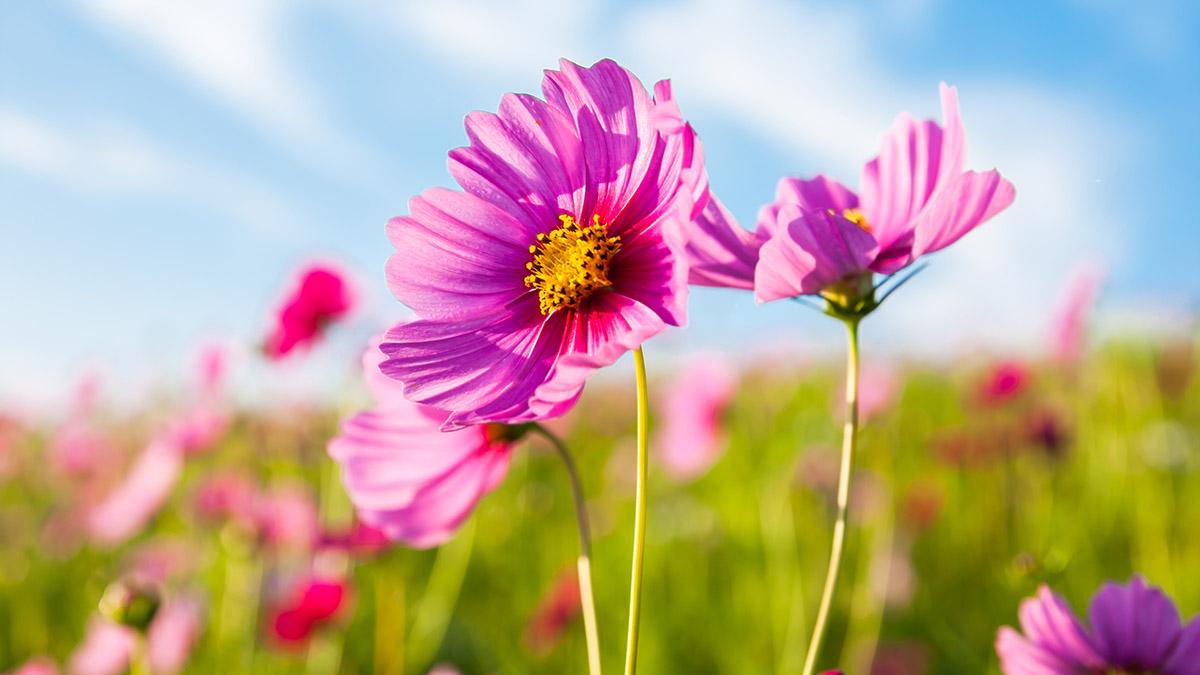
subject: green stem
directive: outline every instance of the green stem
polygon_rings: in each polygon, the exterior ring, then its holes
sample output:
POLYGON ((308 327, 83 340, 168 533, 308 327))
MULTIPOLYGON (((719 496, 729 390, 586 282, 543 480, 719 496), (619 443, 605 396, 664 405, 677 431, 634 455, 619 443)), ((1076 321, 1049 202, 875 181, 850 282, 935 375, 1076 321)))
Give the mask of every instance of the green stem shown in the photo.
POLYGON ((531 429, 546 439, 556 450, 563 462, 568 476, 572 491, 580 541, 580 553, 577 563, 577 567, 590 675, 601 675, 601 661, 595 605, 592 584, 590 560, 591 556, 591 533, 582 484, 576 465, 564 441, 540 424, 534 423, 531 429))
POLYGON ((806 656, 803 675, 812 675, 826 630, 828 618, 840 570, 846 530, 852 460, 856 444, 858 421, 858 317, 845 319, 848 332, 847 368, 846 383, 846 419, 843 432, 843 442, 837 496, 837 515, 834 527, 829 565, 816 620, 806 656))
POLYGON ((635 516, 628 628, 624 675, 634 675, 636 671, 644 558, 646 519, 646 482, 648 470, 648 445, 647 441, 648 405, 646 370, 643 352, 639 346, 634 352, 637 392, 637 477, 635 503, 635 516))

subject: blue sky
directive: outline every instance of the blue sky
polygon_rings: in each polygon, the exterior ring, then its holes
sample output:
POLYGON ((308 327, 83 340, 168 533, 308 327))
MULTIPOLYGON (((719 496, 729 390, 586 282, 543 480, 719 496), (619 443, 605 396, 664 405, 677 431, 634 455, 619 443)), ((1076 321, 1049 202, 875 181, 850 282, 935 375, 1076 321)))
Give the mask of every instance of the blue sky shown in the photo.
MULTIPOLYGON (((1056 292, 1081 260, 1099 260, 1110 270, 1102 307, 1124 329, 1146 326, 1200 298, 1200 218, 1190 206, 1200 175, 1200 13, 1192 3, 1046 2, 960 3, 938 0, 852 3, 728 2, 548 3, 229 0, 189 3, 160 0, 80 0, 74 3, 0 2, 0 310, 0 399, 39 398, 61 391, 84 369, 98 369, 122 384, 151 381, 181 365, 203 337, 251 345, 291 267, 312 255, 340 260, 357 272, 369 305, 324 358, 341 368, 363 336, 404 315, 383 286, 382 266, 391 250, 383 231, 387 218, 405 212, 407 199, 430 185, 449 185, 444 152, 464 142, 461 120, 471 109, 492 109, 504 91, 538 91, 541 70, 563 55, 581 63, 614 56, 648 83, 670 76, 685 114, 703 134, 714 189, 747 226, 782 174, 830 173, 852 184, 896 113, 937 116, 939 80, 958 85, 973 168, 999 167, 1018 187, 1015 207, 943 254, 875 319, 865 338, 879 350, 930 354, 1035 346, 1056 292)), ((690 327, 663 342, 740 351, 750 344, 837 349, 836 331, 795 305, 758 307, 743 293, 696 292, 690 327)))

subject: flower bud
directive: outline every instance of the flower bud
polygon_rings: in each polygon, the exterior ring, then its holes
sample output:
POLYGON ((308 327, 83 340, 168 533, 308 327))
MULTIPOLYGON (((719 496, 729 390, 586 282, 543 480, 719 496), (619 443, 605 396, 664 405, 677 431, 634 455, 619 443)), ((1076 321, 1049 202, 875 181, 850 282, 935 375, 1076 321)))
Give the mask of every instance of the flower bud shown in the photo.
POLYGON ((99 603, 99 609, 102 615, 116 623, 129 627, 144 633, 152 622, 159 608, 161 599, 158 591, 153 585, 132 580, 123 580, 111 584, 106 590, 99 603))

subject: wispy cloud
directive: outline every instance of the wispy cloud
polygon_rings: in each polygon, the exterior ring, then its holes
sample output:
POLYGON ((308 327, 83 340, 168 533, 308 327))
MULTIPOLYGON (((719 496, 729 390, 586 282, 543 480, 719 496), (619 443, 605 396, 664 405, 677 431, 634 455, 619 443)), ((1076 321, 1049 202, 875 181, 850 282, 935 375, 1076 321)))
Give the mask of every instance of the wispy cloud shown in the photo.
POLYGON ((259 179, 232 168, 210 164, 199 158, 181 155, 125 125, 113 122, 89 125, 85 130, 49 124, 43 118, 0 103, 0 164, 54 181, 77 190, 102 194, 169 195, 190 203, 216 209, 261 233, 275 235, 286 232, 295 232, 303 217, 274 189, 259 179))
POLYGON ((98 24, 171 64, 190 80, 240 114, 286 150, 313 164, 343 173, 353 166, 371 163, 368 152, 331 123, 318 96, 295 71, 285 48, 283 32, 290 4, 281 0, 208 0, 199 3, 186 0, 76 0, 83 14, 98 24))

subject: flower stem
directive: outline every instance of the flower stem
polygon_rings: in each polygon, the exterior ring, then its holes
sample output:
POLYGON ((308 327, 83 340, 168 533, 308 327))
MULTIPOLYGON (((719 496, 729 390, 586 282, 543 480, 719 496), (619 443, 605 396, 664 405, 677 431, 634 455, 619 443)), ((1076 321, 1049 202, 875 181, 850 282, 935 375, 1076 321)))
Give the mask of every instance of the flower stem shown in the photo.
POLYGON ((843 441, 837 495, 837 515, 834 527, 829 565, 813 632, 806 655, 803 674, 812 675, 823 639, 840 569, 846 530, 852 458, 856 445, 858 421, 858 369, 859 365, 858 342, 858 316, 844 319, 848 332, 847 371, 846 376, 846 419, 843 432, 843 441))
POLYGON ((635 502, 635 516, 627 643, 624 675, 634 675, 636 670, 644 560, 646 521, 646 487, 648 468, 648 409, 647 380, 643 350, 639 346, 634 352, 637 393, 637 476, 635 502))
POLYGON ((591 575, 591 534, 582 484, 576 465, 564 441, 540 424, 534 423, 532 429, 546 439, 556 450, 563 461, 571 485, 580 540, 580 553, 577 563, 577 570, 582 608, 590 675, 601 675, 601 661, 596 614, 591 575))

